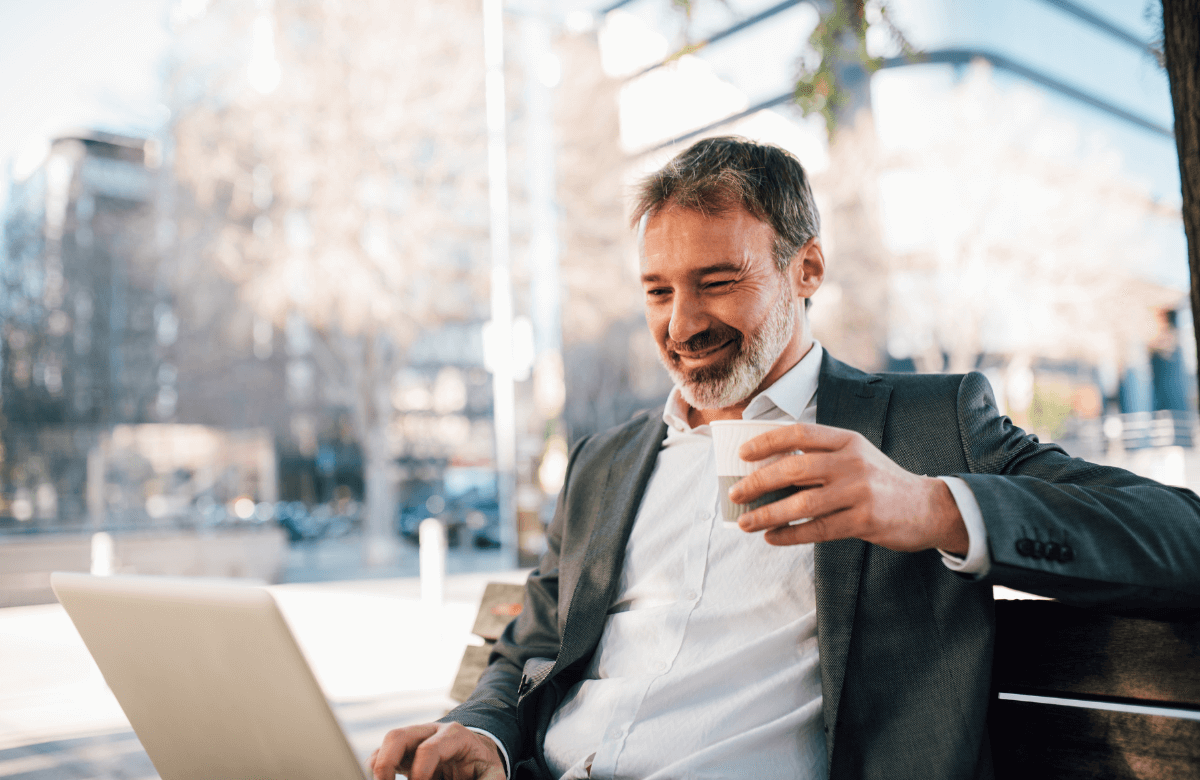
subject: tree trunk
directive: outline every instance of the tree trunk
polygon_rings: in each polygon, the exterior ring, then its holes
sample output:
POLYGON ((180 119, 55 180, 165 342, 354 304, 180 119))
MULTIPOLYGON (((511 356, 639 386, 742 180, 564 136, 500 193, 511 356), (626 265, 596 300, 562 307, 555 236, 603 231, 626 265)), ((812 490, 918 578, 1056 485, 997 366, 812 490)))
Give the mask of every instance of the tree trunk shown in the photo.
POLYGON ((1191 284, 1190 294, 1194 328, 1197 334, 1197 347, 1200 352, 1200 0, 1163 0, 1163 30, 1165 63, 1169 78, 1174 112, 1174 122, 1182 185, 1183 219, 1187 239, 1191 284))
POLYGON ((395 537, 396 499, 394 468, 385 433, 381 424, 377 424, 368 431, 363 442, 364 456, 364 521, 363 526, 364 562, 369 566, 386 566, 396 562, 397 544, 395 537))
POLYGON ((369 332, 352 337, 340 335, 340 343, 344 345, 343 359, 352 377, 355 431, 363 453, 364 481, 364 497, 362 535, 364 564, 370 567, 383 567, 395 563, 398 549, 394 524, 396 515, 396 489, 395 469, 385 430, 390 414, 387 388, 390 377, 389 347, 379 333, 369 332))

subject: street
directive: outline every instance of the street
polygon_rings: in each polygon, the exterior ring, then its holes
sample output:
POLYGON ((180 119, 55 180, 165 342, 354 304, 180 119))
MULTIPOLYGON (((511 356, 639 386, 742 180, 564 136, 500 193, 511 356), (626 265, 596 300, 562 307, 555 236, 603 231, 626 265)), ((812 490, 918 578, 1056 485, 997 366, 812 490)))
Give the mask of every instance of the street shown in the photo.
MULTIPOLYGON (((439 608, 421 604, 418 579, 411 577, 277 585, 271 589, 361 760, 366 758, 390 728, 435 719, 455 704, 447 694, 465 645, 481 641, 469 633, 479 600, 488 580, 523 582, 525 571, 508 571, 479 574, 458 574, 447 577, 445 603, 439 608)), ((58 604, 0 609, 0 777, 30 780, 153 780, 158 776, 66 614, 58 604)), ((347 548, 325 545, 310 553, 351 564, 347 548)), ((303 567, 291 572, 294 578, 304 576, 303 567)))

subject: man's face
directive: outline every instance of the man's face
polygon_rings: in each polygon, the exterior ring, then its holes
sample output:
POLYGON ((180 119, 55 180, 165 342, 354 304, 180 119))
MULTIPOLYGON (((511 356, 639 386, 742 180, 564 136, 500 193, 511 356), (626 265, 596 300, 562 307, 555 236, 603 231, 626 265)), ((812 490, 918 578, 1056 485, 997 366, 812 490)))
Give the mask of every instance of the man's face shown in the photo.
POLYGON ((797 340, 796 302, 788 276, 778 271, 772 256, 773 229, 740 207, 720 216, 708 216, 670 204, 646 222, 642 246, 642 276, 648 325, 660 350, 660 358, 688 404, 697 409, 719 409, 741 403, 762 386, 774 367, 797 340))

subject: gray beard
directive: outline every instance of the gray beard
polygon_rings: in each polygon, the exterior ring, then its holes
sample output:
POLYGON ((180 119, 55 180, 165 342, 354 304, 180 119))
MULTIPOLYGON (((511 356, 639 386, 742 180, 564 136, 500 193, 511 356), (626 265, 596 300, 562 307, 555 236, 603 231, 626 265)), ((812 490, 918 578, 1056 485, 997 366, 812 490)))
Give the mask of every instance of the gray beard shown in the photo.
POLYGON ((723 366, 707 368, 704 373, 719 375, 696 379, 693 374, 674 365, 660 347, 660 359, 675 384, 680 387, 682 397, 692 407, 698 409, 720 409, 736 404, 746 399, 762 382, 793 336, 795 324, 795 304, 789 285, 784 284, 779 295, 762 327, 746 339, 737 353, 723 366))

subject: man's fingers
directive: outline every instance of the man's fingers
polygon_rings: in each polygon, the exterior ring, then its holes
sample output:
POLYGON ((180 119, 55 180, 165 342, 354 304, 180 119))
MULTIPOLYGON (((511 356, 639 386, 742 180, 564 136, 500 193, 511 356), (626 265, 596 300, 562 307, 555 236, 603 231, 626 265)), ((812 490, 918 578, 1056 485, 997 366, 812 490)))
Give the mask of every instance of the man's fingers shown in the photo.
POLYGON ((474 778, 481 780, 502 779, 504 774, 498 750, 488 738, 477 734, 456 723, 439 724, 433 735, 424 740, 416 747, 407 776, 411 780, 433 780, 440 777, 455 778, 474 778))
POLYGON ((409 780, 433 780, 434 774, 442 760, 451 758, 455 752, 452 744, 447 744, 446 733, 443 731, 423 741, 415 750, 408 775, 409 780))
POLYGON ((420 744, 438 731, 436 724, 423 724, 390 731, 385 737, 381 746, 373 753, 369 764, 375 780, 394 780, 396 773, 401 771, 406 757, 420 744))
POLYGON ((849 510, 842 510, 829 515, 819 517, 800 523, 772 528, 764 534, 764 539, 769 545, 782 546, 812 543, 847 538, 854 536, 849 510))
POLYGON ((825 516, 851 508, 854 503, 851 496, 833 486, 820 486, 803 489, 792 495, 758 508, 742 515, 738 522, 743 531, 754 532, 774 528, 797 520, 825 516))
POLYGON ((773 455, 796 451, 834 451, 847 445, 857 434, 849 430, 810 423, 798 423, 791 426, 777 428, 755 437, 745 442, 739 447, 738 455, 744 460, 753 462, 773 455))
POLYGON ((743 478, 730 489, 729 497, 736 503, 748 503, 771 491, 793 486, 802 487, 824 484, 835 468, 828 453, 805 453, 788 456, 757 470, 743 478))

